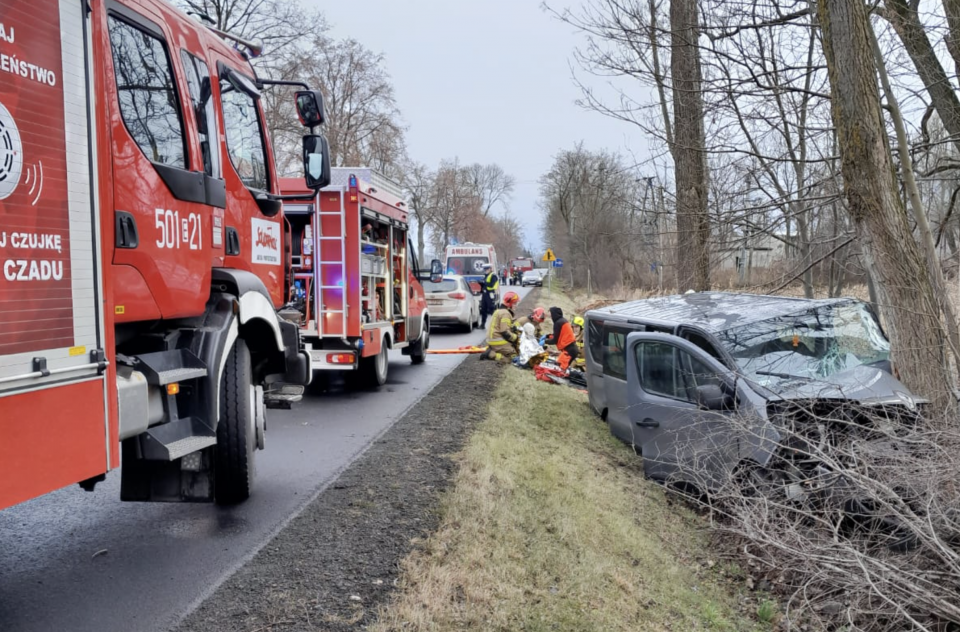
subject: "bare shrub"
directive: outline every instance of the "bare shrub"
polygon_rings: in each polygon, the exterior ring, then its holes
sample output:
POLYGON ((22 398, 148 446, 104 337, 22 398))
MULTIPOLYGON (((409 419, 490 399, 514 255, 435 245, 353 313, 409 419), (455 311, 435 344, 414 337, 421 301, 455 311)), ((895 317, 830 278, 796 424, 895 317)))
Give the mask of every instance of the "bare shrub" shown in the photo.
POLYGON ((728 550, 782 595, 785 629, 862 630, 871 632, 960 630, 960 434, 955 423, 934 423, 904 403, 867 406, 839 399, 768 403, 769 424, 759 416, 738 415, 721 427, 706 420, 694 433, 687 429, 674 449, 644 459, 683 460, 687 467, 669 474, 665 482, 682 490, 711 490, 708 494, 690 496, 708 508, 718 537, 728 550), (743 460, 732 470, 717 465, 736 450, 743 460))

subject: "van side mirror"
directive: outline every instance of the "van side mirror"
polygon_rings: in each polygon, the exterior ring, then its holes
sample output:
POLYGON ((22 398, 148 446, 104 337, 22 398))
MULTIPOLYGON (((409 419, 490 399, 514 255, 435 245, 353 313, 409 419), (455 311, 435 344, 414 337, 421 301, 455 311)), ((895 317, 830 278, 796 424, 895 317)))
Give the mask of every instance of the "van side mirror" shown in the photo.
POLYGON ((696 392, 697 402, 700 407, 706 410, 731 410, 734 406, 735 400, 733 395, 728 392, 728 389, 724 389, 717 385, 713 384, 709 384, 696 387, 696 392))
POLYGON ((311 134, 303 136, 303 157, 305 178, 307 187, 314 190, 328 186, 331 181, 331 168, 328 142, 324 136, 311 134))
POLYGON ((430 277, 431 282, 437 283, 442 281, 443 274, 443 270, 442 263, 437 259, 431 260, 430 277))
POLYGON ((302 125, 311 129, 317 126, 322 125, 325 121, 322 92, 315 90, 296 91, 296 105, 299 119, 302 125))

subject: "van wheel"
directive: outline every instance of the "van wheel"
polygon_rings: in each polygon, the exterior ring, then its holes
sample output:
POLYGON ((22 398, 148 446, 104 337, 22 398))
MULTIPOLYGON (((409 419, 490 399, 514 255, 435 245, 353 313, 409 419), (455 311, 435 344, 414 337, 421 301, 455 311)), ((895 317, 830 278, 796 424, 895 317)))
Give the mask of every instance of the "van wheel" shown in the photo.
POLYGON ((254 474, 254 454, 257 447, 257 411, 262 405, 262 391, 253 384, 252 365, 249 349, 243 339, 238 339, 229 354, 223 373, 220 390, 220 418, 217 428, 217 442, 215 448, 215 499, 218 504, 226 505, 240 503, 250 496, 254 474))
POLYGON ((429 345, 429 325, 424 328, 419 339, 412 346, 410 354, 411 360, 413 365, 421 364, 425 362, 429 345))
POLYGON ((386 338, 381 341, 381 347, 379 352, 376 356, 361 358, 358 370, 361 375, 361 379, 363 384, 370 387, 378 387, 386 384, 388 369, 388 351, 386 338))

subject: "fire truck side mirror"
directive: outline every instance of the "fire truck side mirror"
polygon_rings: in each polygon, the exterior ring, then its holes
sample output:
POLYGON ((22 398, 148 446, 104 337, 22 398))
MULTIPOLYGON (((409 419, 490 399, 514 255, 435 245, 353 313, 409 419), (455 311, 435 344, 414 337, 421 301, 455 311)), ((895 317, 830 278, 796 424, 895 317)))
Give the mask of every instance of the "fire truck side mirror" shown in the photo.
POLYGON ((431 261, 431 265, 430 278, 431 282, 438 283, 442 281, 443 277, 443 269, 442 264, 440 260, 435 259, 431 261))
POLYGON ((321 92, 316 90, 296 91, 296 104, 299 118, 302 125, 311 129, 324 123, 325 119, 323 105, 323 97, 321 92))
POLYGON ((305 135, 303 139, 303 154, 305 178, 307 187, 315 190, 325 187, 331 183, 331 172, 329 146, 325 137, 321 135, 305 135))

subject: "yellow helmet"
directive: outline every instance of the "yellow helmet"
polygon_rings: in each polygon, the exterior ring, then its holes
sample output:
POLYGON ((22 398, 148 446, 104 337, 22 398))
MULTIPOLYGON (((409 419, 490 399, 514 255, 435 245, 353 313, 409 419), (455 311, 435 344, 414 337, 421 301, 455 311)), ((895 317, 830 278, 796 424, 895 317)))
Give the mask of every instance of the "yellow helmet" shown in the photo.
POLYGON ((585 321, 583 317, 581 316, 575 316, 573 319, 573 324, 582 328, 585 326, 585 321))

